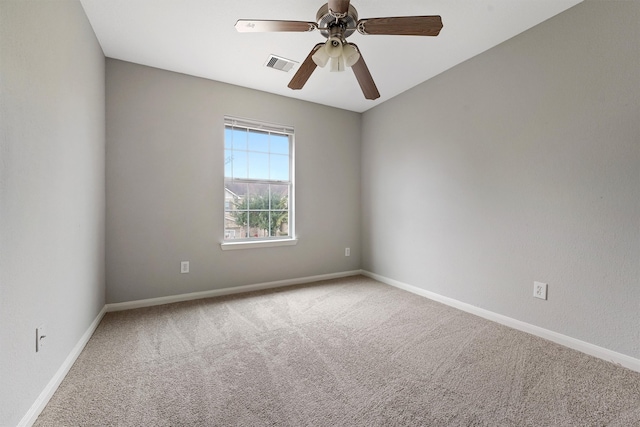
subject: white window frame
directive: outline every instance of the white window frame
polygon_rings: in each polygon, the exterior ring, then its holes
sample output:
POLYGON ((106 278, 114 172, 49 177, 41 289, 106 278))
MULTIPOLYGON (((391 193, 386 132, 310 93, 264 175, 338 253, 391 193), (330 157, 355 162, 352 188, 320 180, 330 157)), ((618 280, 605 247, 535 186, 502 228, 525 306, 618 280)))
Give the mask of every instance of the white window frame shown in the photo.
MULTIPOLYGON (((295 231, 295 159, 295 145, 294 128, 291 126, 281 125, 254 120, 234 117, 229 116, 225 116, 223 130, 229 127, 266 132, 288 136, 289 140, 289 182, 280 181, 247 179, 233 179, 239 183, 260 183, 281 184, 285 183, 289 185, 288 228, 288 236, 276 237, 268 237, 226 240, 227 231, 225 228, 225 219, 227 212, 225 208, 226 194, 224 194, 222 202, 223 209, 222 240, 220 244, 222 250, 231 250, 295 245, 297 242, 295 231)), ((223 171, 223 184, 228 179, 223 171)))

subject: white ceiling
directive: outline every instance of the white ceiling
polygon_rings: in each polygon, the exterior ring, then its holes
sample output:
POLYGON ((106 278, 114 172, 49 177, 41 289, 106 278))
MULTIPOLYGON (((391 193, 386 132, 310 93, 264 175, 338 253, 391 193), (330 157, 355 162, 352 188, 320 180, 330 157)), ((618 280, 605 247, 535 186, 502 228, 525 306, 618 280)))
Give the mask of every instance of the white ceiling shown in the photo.
POLYGON ((264 67, 268 56, 274 54, 301 63, 315 44, 325 40, 318 31, 307 33, 237 33, 234 26, 237 19, 273 19, 313 21, 323 0, 81 0, 89 20, 107 57, 123 60, 358 112, 365 111, 520 33, 582 1, 570 0, 352 0, 360 18, 417 15, 441 15, 444 27, 437 37, 362 35, 356 32, 348 39, 359 46, 381 95, 378 100, 372 101, 364 99, 353 72, 332 73, 318 67, 302 90, 294 91, 286 86, 297 70, 297 66, 288 73, 264 67))

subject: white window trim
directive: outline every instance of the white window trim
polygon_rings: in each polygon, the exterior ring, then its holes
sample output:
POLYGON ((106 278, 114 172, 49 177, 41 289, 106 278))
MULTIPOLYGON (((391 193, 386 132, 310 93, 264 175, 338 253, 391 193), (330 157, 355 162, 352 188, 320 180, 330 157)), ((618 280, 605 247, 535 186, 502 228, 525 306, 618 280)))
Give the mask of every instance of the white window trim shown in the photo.
POLYGON ((297 237, 290 239, 267 240, 255 241, 250 241, 228 242, 223 242, 220 244, 222 251, 232 250, 253 249, 296 245, 298 241, 297 237))
POLYGON ((237 126, 238 127, 261 131, 279 133, 289 135, 294 135, 294 130, 293 126, 274 124, 251 119, 246 119, 235 117, 229 116, 225 116, 224 121, 225 125, 237 126))
MULTIPOLYGON (((278 238, 261 240, 241 240, 237 241, 229 240, 225 240, 223 235, 223 240, 219 243, 222 251, 234 250, 253 249, 296 245, 298 241, 295 231, 295 189, 291 195, 290 204, 290 213, 293 213, 293 219, 290 224, 291 237, 278 238)), ((245 119, 229 116, 224 116, 224 126, 229 125, 243 127, 254 130, 265 131, 270 131, 284 134, 294 137, 294 128, 291 126, 268 123, 250 119, 245 119)), ((291 152, 290 175, 292 188, 295 188, 295 140, 290 148, 291 152)))

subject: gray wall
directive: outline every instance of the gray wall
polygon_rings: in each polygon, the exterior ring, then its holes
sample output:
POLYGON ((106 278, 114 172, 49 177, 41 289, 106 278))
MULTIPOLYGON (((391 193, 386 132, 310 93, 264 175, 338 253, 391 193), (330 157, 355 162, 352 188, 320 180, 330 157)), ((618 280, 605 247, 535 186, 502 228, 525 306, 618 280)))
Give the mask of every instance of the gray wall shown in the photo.
POLYGON ((107 246, 107 302, 113 303, 352 270, 360 268, 360 114, 354 113, 107 58, 107 246), (223 237, 223 115, 237 116, 295 126, 296 160, 296 231, 300 240, 296 246, 228 251, 222 251, 219 245, 223 237), (181 260, 190 260, 190 274, 180 274, 181 260), (353 249, 350 257, 344 257, 344 247, 353 249))
POLYGON ((363 269, 631 356, 640 358, 640 85, 640 2, 627 1, 603 2, 587 1, 364 114, 362 159, 363 205, 363 269), (549 282, 549 300, 543 301, 532 298, 533 281, 549 282))
POLYGON ((40 2, 4 0, 0 2, 0 339, 0 425, 14 425, 21 419, 105 304, 105 274, 108 282, 108 302, 118 302, 358 269, 364 269, 638 358, 640 354, 640 91, 640 2, 586 2, 362 115, 114 60, 107 60, 105 101, 105 60, 80 5, 75 1, 40 2), (225 114, 295 125, 298 246, 222 252, 222 119, 225 114), (532 281, 549 282, 549 302, 532 299, 532 281), (35 326, 47 326, 47 345, 42 353, 34 353, 35 326), (179 261, 191 260, 191 274, 179 275, 179 261), (352 257, 343 257, 346 246, 352 248, 352 257), (105 161, 105 102, 107 143, 105 161))
POLYGON ((42 2, 2 0, 0 6, 0 329, 0 425, 9 426, 17 424, 56 372, 105 304, 104 257, 105 165, 105 130, 104 57, 80 4, 75 1, 42 2), (45 325, 47 334, 46 346, 41 353, 35 353, 35 327, 45 325))

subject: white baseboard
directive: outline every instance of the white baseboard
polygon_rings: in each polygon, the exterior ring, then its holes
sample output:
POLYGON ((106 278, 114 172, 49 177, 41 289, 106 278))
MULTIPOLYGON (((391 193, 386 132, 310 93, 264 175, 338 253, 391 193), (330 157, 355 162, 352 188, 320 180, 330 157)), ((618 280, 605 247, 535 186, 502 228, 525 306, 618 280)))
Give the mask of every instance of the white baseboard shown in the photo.
POLYGON ((106 312, 106 305, 102 309, 78 342, 71 351, 60 367, 19 423, 17 427, 27 427, 32 426, 55 392, 71 368, 100 323, 106 312))
POLYGON ((450 298, 405 283, 363 270, 361 274, 381 282, 413 293, 444 304, 515 329, 537 336, 578 351, 613 363, 640 373, 640 360, 624 354, 620 353, 549 330, 499 314, 450 298))
POLYGON ((274 288, 339 278, 362 274, 361 270, 354 270, 343 272, 335 273, 298 278, 234 287, 169 296, 118 303, 112 303, 106 305, 107 312, 119 311, 160 305, 178 302, 214 297, 274 288))
POLYGON ((362 274, 361 269, 343 272, 312 276, 264 283, 192 293, 113 304, 107 304, 103 308, 60 367, 19 423, 17 427, 28 427, 32 426, 55 392, 71 368, 100 323, 106 312, 110 312, 166 304, 176 302, 234 294, 259 290, 269 289, 293 285, 352 276, 362 274))
POLYGON ((598 358, 614 363, 640 373, 640 360, 620 353, 505 316, 392 279, 364 270, 353 270, 344 272, 313 276, 228 288, 120 303, 108 304, 103 308, 72 350, 58 370, 19 423, 17 427, 28 427, 34 424, 37 418, 49 401, 95 331, 106 312, 110 312, 166 304, 176 302, 206 298, 281 287, 352 276, 361 274, 381 282, 413 293, 518 330, 529 333, 598 358))

